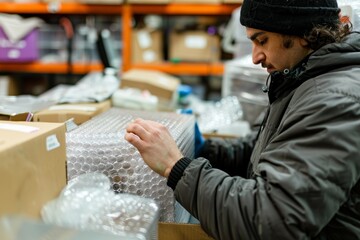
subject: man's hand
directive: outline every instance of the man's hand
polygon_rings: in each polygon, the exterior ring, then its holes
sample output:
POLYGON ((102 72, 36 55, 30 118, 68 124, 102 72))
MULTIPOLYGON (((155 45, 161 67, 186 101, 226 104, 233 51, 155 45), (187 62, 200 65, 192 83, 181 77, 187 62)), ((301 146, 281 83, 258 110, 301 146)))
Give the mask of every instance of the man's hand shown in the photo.
POLYGON ((125 139, 131 144, 138 149, 143 159, 150 168, 162 176, 168 178, 172 168, 179 159, 183 157, 174 140, 168 130, 165 126, 159 123, 153 121, 145 120, 139 118, 135 120, 127 126, 125 135, 125 139))

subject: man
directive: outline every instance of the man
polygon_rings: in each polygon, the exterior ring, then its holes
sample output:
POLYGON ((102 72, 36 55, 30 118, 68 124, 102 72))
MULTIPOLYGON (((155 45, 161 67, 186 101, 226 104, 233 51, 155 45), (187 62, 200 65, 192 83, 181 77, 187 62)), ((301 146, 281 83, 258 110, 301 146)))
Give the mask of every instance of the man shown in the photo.
POLYGON ((138 119, 128 126, 125 138, 138 149, 144 160, 154 171, 168 178, 168 185, 173 188, 177 201, 199 220, 204 230, 216 239, 360 239, 360 34, 349 30, 348 26, 341 25, 339 21, 339 10, 336 0, 244 0, 241 11, 241 23, 247 27, 246 31, 253 44, 253 63, 262 65, 269 73, 268 95, 270 104, 253 148, 253 138, 240 139, 235 142, 208 139, 204 145, 202 157, 193 160, 183 157, 166 128, 158 123, 138 119), (241 171, 246 168, 248 159, 250 160, 247 176, 242 176, 241 171))

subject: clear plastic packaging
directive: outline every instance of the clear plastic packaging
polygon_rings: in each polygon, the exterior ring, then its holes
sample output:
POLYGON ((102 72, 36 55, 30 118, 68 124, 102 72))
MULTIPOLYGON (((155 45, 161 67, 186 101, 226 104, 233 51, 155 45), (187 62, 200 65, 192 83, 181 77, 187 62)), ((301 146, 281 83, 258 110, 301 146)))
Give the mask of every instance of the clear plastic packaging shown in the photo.
POLYGON ((111 184, 109 179, 104 174, 96 173, 87 173, 72 179, 64 189, 58 198, 47 203, 43 208, 41 214, 45 223, 82 230, 91 230, 110 233, 124 237, 130 237, 135 239, 148 240, 157 239, 157 225, 159 214, 159 208, 154 200, 129 194, 116 194, 111 189, 111 184))
POLYGON ((160 208, 160 221, 169 222, 175 222, 175 199, 172 189, 167 186, 165 178, 152 171, 146 164, 137 150, 124 139, 125 129, 128 124, 133 120, 139 117, 160 122, 167 127, 177 143, 184 156, 193 157, 194 151, 194 134, 195 118, 191 115, 178 114, 169 112, 160 112, 140 111, 112 108, 111 109, 89 120, 70 132, 66 133, 67 153, 67 171, 69 180, 85 173, 95 172, 105 174, 110 180, 112 189, 117 193, 128 193, 156 200, 160 208))
POLYGON ((201 133, 209 133, 216 132, 219 128, 228 126, 235 122, 235 121, 243 119, 243 111, 239 101, 236 96, 227 96, 216 102, 208 102, 204 103, 199 101, 192 101, 190 107, 193 111, 197 117, 197 122, 201 133))

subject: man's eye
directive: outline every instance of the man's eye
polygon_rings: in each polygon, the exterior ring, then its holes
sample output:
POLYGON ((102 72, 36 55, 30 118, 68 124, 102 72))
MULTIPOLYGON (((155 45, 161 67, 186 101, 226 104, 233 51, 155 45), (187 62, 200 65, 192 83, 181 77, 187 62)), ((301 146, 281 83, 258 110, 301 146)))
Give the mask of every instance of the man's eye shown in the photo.
POLYGON ((258 40, 259 45, 263 46, 267 41, 267 39, 263 39, 265 40, 258 40))

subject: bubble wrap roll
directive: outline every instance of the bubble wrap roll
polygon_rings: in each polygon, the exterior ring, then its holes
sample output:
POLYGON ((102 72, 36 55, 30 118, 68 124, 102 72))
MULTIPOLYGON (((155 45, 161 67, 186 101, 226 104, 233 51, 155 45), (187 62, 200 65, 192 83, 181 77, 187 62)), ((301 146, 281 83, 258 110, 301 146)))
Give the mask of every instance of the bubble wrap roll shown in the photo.
POLYGON ((67 166, 68 180, 85 173, 95 172, 102 173, 110 178, 113 190, 117 193, 128 193, 156 200, 160 207, 160 221, 173 222, 175 218, 175 199, 172 191, 166 184, 166 178, 162 177, 153 171, 145 164, 136 148, 127 142, 124 138, 125 129, 129 122, 139 117, 145 119, 157 121, 165 125, 169 130, 178 145, 184 156, 193 157, 194 149, 194 130, 195 118, 191 115, 185 115, 167 112, 154 112, 127 110, 115 108, 111 108, 110 110, 99 115, 66 134, 67 150, 67 166))

